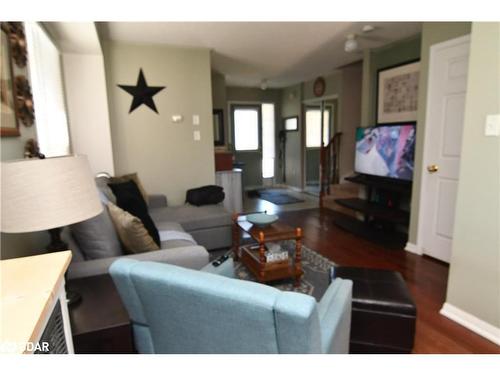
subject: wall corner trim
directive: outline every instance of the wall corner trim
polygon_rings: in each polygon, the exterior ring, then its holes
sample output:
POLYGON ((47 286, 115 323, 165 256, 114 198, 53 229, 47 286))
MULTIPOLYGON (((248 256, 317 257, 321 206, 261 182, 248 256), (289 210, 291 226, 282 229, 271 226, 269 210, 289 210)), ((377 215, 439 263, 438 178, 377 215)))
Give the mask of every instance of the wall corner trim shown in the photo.
POLYGON ((405 247, 405 250, 412 253, 419 255, 422 255, 423 253, 422 249, 417 245, 409 242, 408 241, 405 247))
POLYGON ((470 330, 494 343, 500 347, 500 328, 494 326, 489 323, 482 320, 469 313, 464 311, 457 307, 451 304, 446 302, 440 311, 440 314, 452 320, 470 330))

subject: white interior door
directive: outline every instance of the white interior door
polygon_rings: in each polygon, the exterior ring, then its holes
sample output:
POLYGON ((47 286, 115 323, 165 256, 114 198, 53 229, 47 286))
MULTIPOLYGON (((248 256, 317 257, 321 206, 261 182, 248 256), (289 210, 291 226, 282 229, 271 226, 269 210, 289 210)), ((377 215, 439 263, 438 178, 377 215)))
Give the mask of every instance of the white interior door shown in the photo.
POLYGON ((423 253, 449 263, 451 253, 451 249, 459 171, 467 80, 470 38, 466 36, 431 46, 430 57, 427 105, 422 187, 420 223, 420 243, 423 253))

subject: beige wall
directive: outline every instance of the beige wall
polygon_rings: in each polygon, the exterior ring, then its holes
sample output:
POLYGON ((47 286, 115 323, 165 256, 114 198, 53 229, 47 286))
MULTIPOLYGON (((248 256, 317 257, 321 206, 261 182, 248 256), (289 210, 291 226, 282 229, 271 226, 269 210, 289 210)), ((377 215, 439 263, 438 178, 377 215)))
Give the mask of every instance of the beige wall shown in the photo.
POLYGON ((465 35, 470 33, 471 24, 468 22, 455 23, 451 22, 429 22, 423 24, 421 43, 420 76, 417 121, 417 133, 412 193, 411 212, 408 241, 415 245, 417 241, 418 219, 420 204, 421 180, 423 153, 423 146, 426 126, 425 119, 426 115, 428 72, 429 72, 429 61, 430 47, 434 44, 465 35))
POLYGON ((102 171, 114 175, 114 168, 107 95, 106 81, 104 71, 103 55, 64 53, 62 57, 62 61, 70 135, 73 153, 87 155, 91 169, 94 174, 102 171))
POLYGON ((458 189, 454 233, 447 294, 447 302, 500 329, 500 148, 500 137, 487 137, 484 133, 486 116, 490 114, 500 114, 500 23, 473 23, 472 27, 468 82, 466 101, 459 185, 458 189))
POLYGON ((137 172, 147 191, 153 193, 166 193, 171 206, 184 203, 187 189, 214 183, 214 156, 212 115, 210 56, 207 49, 178 48, 161 45, 141 45, 107 42, 103 46, 107 84, 114 158, 116 174, 137 172), (135 85, 141 67, 149 86, 167 86, 154 97, 159 115, 143 105, 128 114, 133 97, 116 85, 120 84, 135 85), (192 126, 192 115, 200 115, 200 126, 192 126), (182 123, 173 123, 171 119, 172 115, 183 115, 182 123), (201 131, 201 141, 193 141, 193 130, 201 131))

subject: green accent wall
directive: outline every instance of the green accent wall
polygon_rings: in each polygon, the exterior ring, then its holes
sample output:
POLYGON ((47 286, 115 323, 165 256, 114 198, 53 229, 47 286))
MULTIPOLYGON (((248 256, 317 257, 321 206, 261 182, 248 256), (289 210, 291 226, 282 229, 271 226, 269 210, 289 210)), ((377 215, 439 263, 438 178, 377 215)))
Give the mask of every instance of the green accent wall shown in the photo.
MULTIPOLYGON (((446 302, 492 325, 496 330, 500 330, 500 137, 484 135, 486 115, 500 114, 500 23, 472 23, 468 81, 468 88, 466 98, 460 173, 457 197, 456 211, 450 268, 446 302)), ((496 335, 497 344, 500 338, 496 335)))
POLYGON ((281 101, 281 118, 284 119, 284 118, 298 116, 298 131, 289 132, 285 133, 287 138, 285 154, 286 160, 285 166, 286 184, 298 188, 302 188, 302 165, 303 161, 302 156, 302 142, 303 124, 301 112, 302 92, 302 84, 298 84, 286 88, 282 90, 281 101))
POLYGON ((417 132, 413 183, 412 194, 409 233, 408 243, 416 244, 417 240, 419 211, 420 207, 421 179, 425 131, 426 127, 425 119, 426 115, 428 73, 429 69, 430 48, 432 45, 465 35, 470 33, 471 27, 471 22, 429 22, 423 24, 421 43, 421 55, 417 123, 417 132))

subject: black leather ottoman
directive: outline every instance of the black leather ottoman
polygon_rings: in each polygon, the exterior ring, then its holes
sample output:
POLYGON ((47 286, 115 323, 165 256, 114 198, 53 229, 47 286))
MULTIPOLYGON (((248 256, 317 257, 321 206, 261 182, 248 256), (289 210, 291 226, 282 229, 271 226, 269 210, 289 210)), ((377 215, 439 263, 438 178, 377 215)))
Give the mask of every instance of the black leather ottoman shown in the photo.
POLYGON ((337 277, 353 280, 352 313, 350 347, 350 353, 410 353, 414 343, 416 316, 416 307, 404 281, 400 273, 394 271, 374 269, 336 266, 330 270, 330 279, 337 277))

